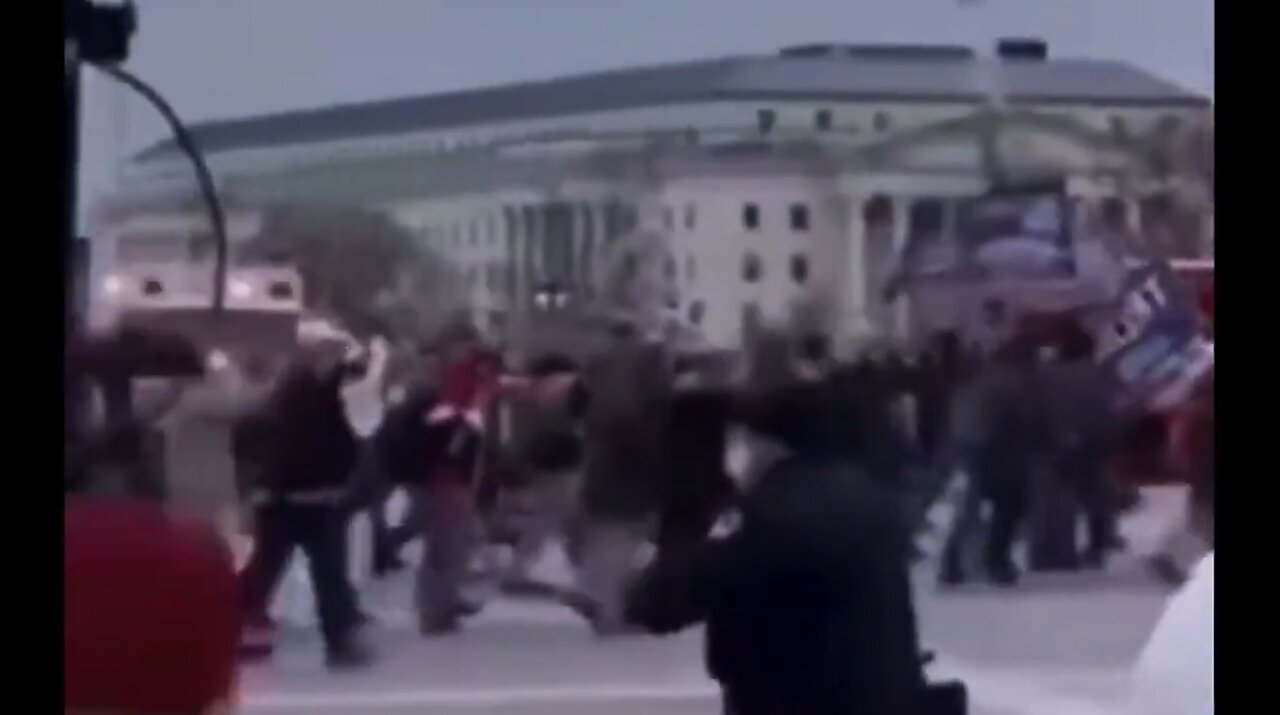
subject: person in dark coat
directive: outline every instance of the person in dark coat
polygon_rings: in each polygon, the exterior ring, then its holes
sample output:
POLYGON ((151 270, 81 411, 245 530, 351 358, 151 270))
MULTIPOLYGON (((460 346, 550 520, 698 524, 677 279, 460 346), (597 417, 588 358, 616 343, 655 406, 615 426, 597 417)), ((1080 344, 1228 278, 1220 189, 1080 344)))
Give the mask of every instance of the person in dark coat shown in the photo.
POLYGON ((1010 344, 996 354, 969 384, 964 385, 955 398, 951 440, 965 478, 963 501, 946 541, 938 579, 945 585, 955 585, 965 581, 964 546, 981 524, 981 504, 991 504, 991 515, 982 556, 989 580, 1001 585, 1014 585, 1020 576, 1012 558, 1012 547, 1028 508, 1030 475, 1038 457, 1049 452, 1049 423, 1042 411, 1043 404, 1036 391, 1034 351, 1023 344, 1010 344))
POLYGON ((671 400, 668 428, 669 467, 665 472, 661 500, 662 508, 658 527, 657 546, 660 551, 683 548, 700 543, 706 537, 722 510, 732 500, 733 484, 726 471, 725 458, 733 397, 729 391, 711 386, 699 385, 677 390, 671 400))
POLYGON ((653 519, 657 516, 667 453, 664 443, 670 381, 660 346, 643 343, 631 326, 618 325, 614 327, 614 343, 605 355, 587 365, 584 382, 586 391, 585 424, 586 467, 581 495, 582 529, 580 583, 585 596, 594 604, 593 628, 600 636, 626 632, 622 609, 623 588, 642 545, 650 538, 653 519))
MULTIPOLYGON (((537 559, 551 540, 565 533, 574 516, 584 457, 580 405, 567 394, 564 399, 548 400, 522 399, 506 401, 510 430, 508 447, 503 453, 508 471, 498 499, 498 521, 510 535, 515 556, 503 579, 502 589, 516 591, 543 588, 531 576, 537 559)), ((557 352, 547 352, 530 361, 526 372, 532 382, 537 383, 560 376, 567 381, 579 372, 579 365, 568 356, 557 352)))
POLYGON ((348 498, 349 482, 358 457, 358 441, 346 417, 340 390, 344 375, 342 366, 324 359, 296 365, 285 375, 272 396, 270 418, 275 439, 253 497, 256 535, 254 553, 238 580, 242 613, 262 613, 295 547, 300 547, 307 553, 328 665, 334 669, 364 666, 372 659, 356 638, 359 616, 355 592, 347 576, 344 505, 348 498))
POLYGON ((1041 384, 1038 394, 1043 396, 1041 412, 1048 418, 1045 434, 1048 439, 1047 466, 1033 477, 1042 481, 1032 484, 1033 532, 1031 543, 1032 568, 1073 570, 1082 565, 1101 568, 1110 550, 1118 544, 1116 518, 1118 498, 1107 475, 1107 461, 1121 435, 1120 415, 1112 401, 1112 385, 1106 373, 1093 359, 1093 341, 1086 335, 1076 335, 1058 345, 1058 359, 1039 366, 1036 378, 1041 384), (1088 524, 1088 541, 1084 554, 1076 554, 1076 520, 1082 511, 1088 524))
POLYGON ((407 389, 401 400, 389 407, 372 439, 377 461, 384 483, 380 485, 382 493, 375 495, 372 509, 374 538, 374 575, 380 576, 403 567, 400 551, 415 538, 421 535, 425 527, 423 514, 422 475, 428 473, 432 452, 423 415, 429 413, 436 401, 436 392, 425 385, 414 385, 407 389), (395 488, 403 488, 407 493, 409 506, 400 523, 393 526, 388 524, 385 515, 386 502, 395 488))
POLYGON ((427 447, 432 453, 422 483, 426 552, 418 568, 415 597, 421 633, 430 637, 458 631, 462 618, 472 610, 461 594, 472 555, 478 545, 478 485, 492 428, 493 403, 505 393, 501 356, 470 337, 457 343, 450 358, 444 362, 437 401, 423 416, 427 431, 427 447))
MULTIPOLYGON (((246 414, 234 424, 232 432, 232 449, 237 491, 247 502, 252 503, 253 496, 264 486, 268 469, 271 465, 272 450, 276 448, 278 436, 272 411, 268 405, 246 414)), ((252 610, 241 614, 247 632, 254 632, 246 639, 257 640, 257 630, 272 631, 275 625, 267 612, 267 598, 260 602, 251 604, 252 610)), ((273 574, 263 574, 263 578, 270 581, 262 586, 266 593, 275 593, 284 574, 283 570, 273 574)), ((270 633, 262 633, 261 638, 268 639, 270 633)))
POLYGON ((945 455, 946 438, 950 431, 950 405, 964 371, 959 337, 955 333, 941 332, 934 337, 923 354, 915 372, 916 378, 913 385, 917 404, 917 432, 920 445, 931 465, 940 469, 946 460, 945 455))
POLYGON ((898 358, 876 362, 865 358, 852 365, 835 370, 823 385, 832 392, 827 399, 838 399, 840 412, 856 423, 862 448, 858 458, 873 477, 905 493, 911 485, 907 481, 905 468, 913 458, 909 437, 897 415, 896 406, 906 387, 903 366, 898 358))
POLYGON ((786 446, 789 452, 740 497, 740 522, 727 536, 705 540, 695 548, 663 553, 637 580, 628 598, 628 619, 657 634, 671 633, 706 622, 706 660, 709 674, 722 685, 726 713, 741 715, 780 713, 887 715, 918 714, 925 689, 908 566, 909 530, 901 497, 872 476, 860 457, 871 434, 859 431, 856 416, 844 410, 828 384, 810 384, 745 409, 744 419, 751 428, 786 446))

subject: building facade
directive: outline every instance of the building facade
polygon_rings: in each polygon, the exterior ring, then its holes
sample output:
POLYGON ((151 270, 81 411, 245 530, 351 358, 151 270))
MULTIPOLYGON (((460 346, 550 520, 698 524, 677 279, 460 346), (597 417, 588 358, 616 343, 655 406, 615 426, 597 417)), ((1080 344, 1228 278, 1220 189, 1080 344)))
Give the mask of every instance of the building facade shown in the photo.
MULTIPOLYGON (((1107 61, 1050 59, 1044 51, 1008 51, 997 61, 980 60, 963 47, 810 46, 770 55, 711 60, 208 124, 193 128, 225 195, 248 210, 276 205, 350 206, 386 212, 450 267, 427 300, 464 305, 495 326, 527 307, 537 285, 554 280, 586 298, 617 293, 624 282, 644 282, 643 298, 697 327, 712 345, 732 348, 759 326, 789 320, 797 311, 822 309, 840 342, 919 329, 910 305, 885 301, 883 287, 903 248, 915 236, 953 240, 957 202, 988 190, 996 178, 1063 177, 1069 191, 1105 220, 1139 234, 1152 196, 1198 195, 1211 216, 1211 204, 1196 180, 1153 162, 1147 139, 1189 131, 1211 119, 1207 100, 1126 65, 1107 61)), ((191 168, 172 144, 164 142, 138 155, 99 235, 94 258, 110 265, 124 225, 192 196, 191 168)))

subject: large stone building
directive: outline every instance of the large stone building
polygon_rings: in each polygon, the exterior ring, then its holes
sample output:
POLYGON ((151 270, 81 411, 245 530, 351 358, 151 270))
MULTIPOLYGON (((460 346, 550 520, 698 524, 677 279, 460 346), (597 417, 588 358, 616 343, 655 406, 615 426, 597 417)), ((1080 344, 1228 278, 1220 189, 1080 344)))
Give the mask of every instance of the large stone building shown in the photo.
MULTIPOLYGON (((526 303, 540 280, 558 280, 585 296, 647 268, 666 281, 660 300, 701 329, 711 343, 730 347, 761 322, 786 320, 798 304, 821 302, 831 314, 832 328, 843 340, 910 329, 908 312, 883 304, 882 290, 897 253, 913 235, 951 237, 957 200, 986 191, 997 171, 1012 177, 1066 177, 1069 194, 1106 207, 1099 214, 1136 229, 1146 198, 1194 182, 1151 159, 1148 138, 1172 135, 1210 120, 1208 100, 1118 61, 1050 58, 1037 43, 1007 43, 996 60, 980 59, 967 48, 927 46, 805 46, 766 55, 706 60, 203 124, 193 128, 225 195, 252 214, 254 207, 284 204, 356 205, 389 213, 456 269, 441 289, 496 321, 526 303), (604 255, 623 271, 602 269, 604 255)), ((97 251, 107 266, 143 222, 155 222, 193 194, 190 165, 173 143, 165 141, 136 156, 97 251)))

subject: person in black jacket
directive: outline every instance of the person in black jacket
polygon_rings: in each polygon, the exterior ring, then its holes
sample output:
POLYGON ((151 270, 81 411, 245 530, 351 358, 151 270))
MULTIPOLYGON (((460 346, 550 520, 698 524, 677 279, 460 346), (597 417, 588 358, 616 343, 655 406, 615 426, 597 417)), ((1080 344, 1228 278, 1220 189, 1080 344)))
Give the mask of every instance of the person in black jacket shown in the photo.
POLYGON ((425 530, 422 483, 432 458, 432 444, 423 418, 437 401, 436 392, 424 384, 408 390, 401 400, 388 408, 373 438, 373 448, 381 480, 371 511, 374 535, 374 575, 380 576, 403 567, 400 551, 425 530), (409 499, 407 511, 399 524, 392 526, 386 523, 385 505, 392 492, 399 487, 405 489, 409 499))
POLYGON ((667 414, 670 382, 662 346, 644 342, 631 325, 614 326, 614 343, 605 354, 588 363, 585 373, 585 473, 580 497, 581 519, 580 584, 585 597, 595 604, 592 627, 601 636, 622 635, 628 630, 623 618, 623 592, 635 561, 652 535, 653 522, 659 511, 663 475, 667 468, 667 414))
POLYGON ((1012 558, 1012 547, 1027 515, 1031 480, 1040 458, 1048 453, 1051 441, 1043 391, 1036 379, 1035 346, 1011 341, 993 355, 991 361, 958 392, 954 406, 957 414, 951 419, 952 438, 957 464, 966 476, 963 500, 946 541, 938 580, 944 585, 958 585, 966 581, 965 546, 982 525, 981 508, 984 502, 991 506, 982 558, 988 579, 999 586, 1014 586, 1021 575, 1012 558))
MULTIPOLYGON (((503 589, 510 590, 542 589, 531 577, 533 566, 546 544, 565 532, 574 515, 584 456, 581 422, 581 406, 570 399, 551 400, 517 400, 508 402, 510 433, 509 447, 505 452, 507 472, 498 514, 513 543, 515 557, 503 578, 503 589)), ((580 373, 578 363, 562 353, 549 352, 538 356, 528 364, 527 375, 535 381, 561 376, 571 376, 580 373)))
POLYGON ((1113 402, 1113 386, 1106 371, 1093 360, 1093 342, 1086 334, 1081 337, 1072 336, 1059 347, 1057 359, 1039 365, 1036 377, 1043 398, 1041 409, 1046 418, 1046 467, 1032 476, 1030 560, 1032 568, 1047 570, 1074 570, 1079 567, 1101 568, 1111 550, 1119 545, 1116 517, 1117 496, 1107 475, 1107 459, 1118 443, 1123 419, 1113 402), (1076 553, 1076 521, 1081 510, 1086 518, 1088 541, 1084 553, 1076 553))
POLYGON ((663 554, 640 576, 628 595, 628 619, 654 633, 671 633, 705 621, 707 670, 722 685, 726 712, 741 715, 780 713, 886 715, 912 715, 920 711, 925 689, 908 567, 908 528, 900 495, 870 475, 860 459, 870 433, 861 431, 827 384, 792 387, 745 412, 750 428, 786 446, 789 452, 740 497, 740 522, 729 535, 663 554))
POLYGON ((355 639, 359 616, 354 589, 348 579, 345 555, 345 521, 343 505, 348 494, 349 481, 358 456, 358 441, 346 417, 340 391, 345 374, 343 366, 325 359, 297 364, 284 376, 272 397, 270 408, 271 430, 276 439, 265 457, 253 498, 255 509, 256 550, 238 580, 242 613, 261 613, 294 548, 299 546, 307 553, 328 665, 332 668, 347 668, 367 665, 372 657, 355 639))
POLYGON ((658 526, 657 546, 660 551, 679 549, 698 544, 706 537, 720 513, 732 498, 733 486, 725 468, 730 413, 733 398, 729 390, 699 385, 675 390, 669 406, 667 445, 670 453, 661 496, 662 509, 658 526))

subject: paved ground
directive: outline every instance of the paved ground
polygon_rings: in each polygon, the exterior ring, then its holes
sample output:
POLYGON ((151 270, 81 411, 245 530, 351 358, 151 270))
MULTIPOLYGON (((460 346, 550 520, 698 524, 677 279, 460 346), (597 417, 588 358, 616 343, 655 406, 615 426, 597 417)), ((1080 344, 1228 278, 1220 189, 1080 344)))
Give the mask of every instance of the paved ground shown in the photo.
MULTIPOLYGON (((251 715, 406 715, 410 713, 542 715, 690 715, 719 712, 715 688, 702 674, 700 633, 694 632, 667 639, 595 640, 582 622, 564 610, 548 604, 495 601, 460 635, 426 641, 413 630, 407 579, 400 577, 366 588, 364 599, 380 620, 370 634, 380 653, 380 663, 365 673, 331 675, 322 666, 319 639, 308 629, 287 628, 282 632, 279 653, 269 665, 248 668, 243 677, 243 707, 251 715)), ((925 646, 940 653, 935 677, 960 676, 970 685, 975 715, 1088 715, 1121 712, 1127 672, 1160 611, 1166 593, 1149 581, 1133 559, 1123 559, 1106 574, 1029 577, 1016 592, 978 586, 947 593, 936 592, 928 566, 920 569, 917 598, 925 646)), ((1142 528, 1130 529, 1139 542, 1142 528)))

